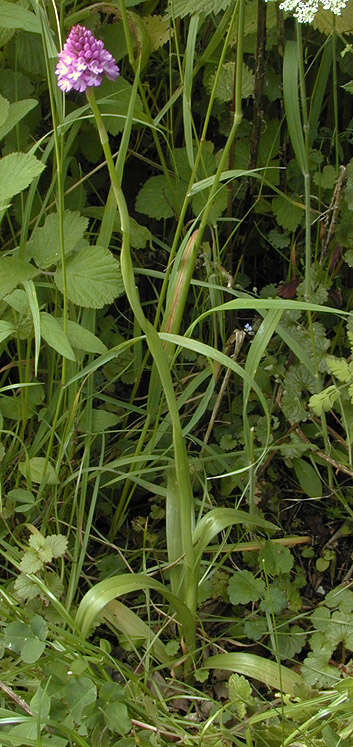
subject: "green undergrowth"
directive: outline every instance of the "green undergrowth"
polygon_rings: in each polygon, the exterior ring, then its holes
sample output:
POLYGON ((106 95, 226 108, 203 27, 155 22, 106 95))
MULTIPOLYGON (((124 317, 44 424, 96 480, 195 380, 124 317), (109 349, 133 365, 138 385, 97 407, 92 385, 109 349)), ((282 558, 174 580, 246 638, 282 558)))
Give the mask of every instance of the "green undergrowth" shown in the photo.
POLYGON ((275 3, 262 0, 114 0, 110 3, 0 0, 0 357, 0 608, 0 745, 50 747, 156 745, 274 747, 347 747, 352 743, 353 655, 351 538, 353 529, 353 370, 352 273, 353 261, 352 56, 353 2, 337 17, 320 8, 312 25, 299 25, 275 3), (59 92, 54 74, 58 53, 71 27, 79 23, 91 29, 118 61, 121 76, 83 94, 59 92))

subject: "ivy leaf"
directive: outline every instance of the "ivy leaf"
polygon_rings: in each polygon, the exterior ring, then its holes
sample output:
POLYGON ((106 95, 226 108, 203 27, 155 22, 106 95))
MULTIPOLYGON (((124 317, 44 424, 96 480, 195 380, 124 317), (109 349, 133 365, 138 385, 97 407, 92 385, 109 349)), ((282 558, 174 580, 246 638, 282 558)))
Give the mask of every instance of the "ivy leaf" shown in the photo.
POLYGON ((289 548, 268 540, 265 545, 260 554, 259 559, 264 565, 267 574, 274 576, 282 574, 288 574, 292 568, 294 560, 289 548))
MULTIPOLYGON (((28 248, 38 267, 45 269, 61 261, 61 251, 59 237, 59 224, 60 218, 58 213, 54 213, 47 216, 44 225, 36 230, 28 244, 28 248)), ((63 217, 64 241, 64 251, 66 256, 70 255, 77 244, 83 237, 88 225, 88 218, 81 216, 78 211, 73 211, 65 210, 63 217)))
POLYGON ((258 641, 268 632, 267 623, 265 617, 261 616, 260 618, 259 616, 252 619, 250 618, 247 619, 244 624, 244 629, 245 635, 251 640, 258 641))
POLYGON ((316 651, 309 654, 305 659, 302 665, 301 672, 306 682, 309 686, 326 687, 332 687, 340 678, 340 673, 336 668, 328 663, 330 655, 323 651, 316 651))
MULTIPOLYGON (((92 246, 88 245, 80 249, 69 257, 66 264, 67 295, 72 302, 83 307, 92 308, 101 308, 105 305, 113 302, 116 298, 124 293, 124 288, 119 263, 113 256, 109 250, 99 246, 92 246)), ((60 291, 63 292, 63 275, 60 267, 55 274, 55 282, 60 291)))
POLYGON ((107 704, 103 709, 103 712, 105 716, 105 720, 108 727, 112 732, 123 736, 131 731, 131 723, 126 705, 118 700, 107 704))
POLYGON ((304 215, 304 211, 299 207, 293 204, 281 196, 277 196, 272 201, 272 209, 278 224, 283 228, 291 232, 294 232, 302 222, 304 215))
POLYGON ((284 610, 287 606, 287 602, 286 595, 282 589, 273 584, 269 588, 265 590, 264 597, 260 603, 260 607, 262 611, 271 613, 278 614, 284 610))
POLYGON ((337 180, 337 176, 336 169, 331 165, 326 165, 321 172, 316 172, 313 176, 313 181, 319 188, 332 190, 337 180))
POLYGON ((255 601, 264 596, 265 592, 264 582, 260 578, 256 578, 249 570, 240 570, 233 574, 228 584, 228 592, 231 603, 235 605, 240 604, 246 604, 255 601))
POLYGON ((279 652, 281 659, 292 659, 301 652, 306 643, 306 636, 303 630, 297 625, 288 626, 284 630, 282 624, 279 630, 277 632, 277 640, 279 652))
POLYGON ((78 677, 74 676, 68 681, 63 693, 69 705, 71 715, 75 723, 81 723, 81 722, 85 708, 95 702, 97 697, 97 689, 94 683, 88 677, 82 676, 78 677))

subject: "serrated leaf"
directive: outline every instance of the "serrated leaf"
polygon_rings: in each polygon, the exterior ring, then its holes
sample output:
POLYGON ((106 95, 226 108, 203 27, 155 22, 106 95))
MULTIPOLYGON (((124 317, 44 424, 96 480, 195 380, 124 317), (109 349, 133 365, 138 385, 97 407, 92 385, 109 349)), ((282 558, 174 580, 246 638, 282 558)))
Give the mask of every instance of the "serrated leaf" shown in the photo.
MULTIPOLYGON (((235 62, 227 62, 222 67, 218 80, 215 95, 217 99, 223 102, 232 101, 234 93, 235 62)), ((255 78, 254 74, 245 63, 243 63, 242 78, 242 98, 247 98, 254 95, 254 84, 255 78)), ((207 85, 208 92, 210 93, 214 83, 215 73, 210 76, 207 85)))
POLYGON ((41 483, 43 479, 43 484, 56 484, 58 480, 54 467, 43 457, 32 457, 26 462, 19 462, 19 471, 29 480, 36 483, 41 483), (45 465, 46 465, 45 475, 44 473, 45 465))
POLYGON ((217 13, 227 8, 231 4, 231 0, 175 0, 169 2, 169 8, 167 12, 167 18, 173 18, 182 17, 197 13, 208 15, 211 13, 217 13))
POLYGON ((325 358, 328 367, 332 375, 340 381, 344 383, 348 382, 352 377, 349 366, 348 361, 344 358, 339 358, 335 356, 331 355, 327 355, 325 358))
POLYGON ((294 459, 293 464, 296 475, 300 485, 305 494, 311 498, 317 498, 322 496, 322 484, 319 476, 311 464, 303 459, 294 459))
MULTIPOLYGON (((67 295, 73 303, 88 308, 100 308, 113 302, 116 298, 124 293, 124 288, 119 263, 113 256, 109 250, 103 247, 89 245, 80 249, 68 258, 66 265, 67 295)), ((62 270, 58 269, 55 275, 55 282, 58 288, 63 292, 63 283, 62 270)))
POLYGON ((313 176, 313 181, 319 188, 332 190, 334 187, 337 180, 337 174, 336 170, 332 165, 328 164, 323 169, 321 172, 316 172, 313 176))
POLYGON ((261 578, 256 578, 249 570, 240 570, 233 574, 228 584, 228 592, 230 600, 232 604, 247 604, 250 602, 256 601, 264 596, 265 590, 264 583, 261 578))
POLYGON ((30 280, 38 274, 38 270, 31 263, 12 257, 0 257, 0 299, 8 295, 19 284, 26 280, 30 280))
POLYGON ((43 564, 51 562, 53 557, 53 554, 51 549, 45 538, 40 534, 32 534, 29 539, 29 545, 37 554, 39 558, 43 564))
POLYGON ((10 104, 7 118, 0 127, 0 140, 4 138, 34 107, 39 104, 36 99, 27 99, 25 100, 17 101, 10 104))
MULTIPOLYGON (((67 320, 67 336, 72 347, 85 352, 95 354, 101 354, 107 351, 107 347, 98 337, 81 325, 71 320, 67 320)), ((64 324, 64 320, 60 318, 57 321, 63 329, 64 324)))
POLYGON ((272 201, 272 209, 278 224, 284 229, 292 232, 296 230, 301 223, 304 217, 304 211, 299 207, 291 203, 281 196, 277 196, 272 201))
POLYGON ((174 34, 174 30, 171 26, 168 19, 164 16, 159 15, 151 15, 143 16, 143 22, 146 28, 151 44, 151 51, 155 51, 168 42, 174 34))
POLYGON ((288 547, 283 546, 277 543, 268 540, 259 555, 259 560, 263 563, 266 573, 273 576, 289 573, 293 566, 294 559, 288 547))
POLYGON ((340 674, 336 667, 332 666, 328 663, 330 655, 323 652, 313 652, 306 657, 301 668, 301 672, 303 677, 309 686, 328 687, 333 687, 335 683, 340 679, 340 674))
POLYGON ((69 341, 57 319, 46 312, 40 312, 40 326, 42 338, 46 341, 48 345, 58 352, 62 356, 72 361, 76 361, 76 358, 69 341))
MULTIPOLYGON (((335 30, 337 34, 352 33, 353 29, 353 8, 351 3, 347 3, 349 4, 342 10, 340 14, 335 15, 335 30)), ((328 35, 332 35, 333 29, 332 12, 325 10, 319 5, 318 11, 316 13, 312 25, 322 33, 328 35)))
POLYGON ((187 187, 187 183, 174 178, 170 184, 164 175, 157 175, 149 178, 140 190, 137 196, 135 206, 137 211, 157 220, 166 219, 172 217, 180 212, 186 192, 187 187))
POLYGON ((56 558, 60 557, 64 555, 67 549, 68 539, 64 535, 60 534, 55 534, 46 536, 45 541, 47 546, 49 547, 53 557, 56 558))
POLYGON ((41 569, 43 565, 43 561, 39 557, 37 552, 33 549, 28 549, 24 554, 19 566, 21 572, 27 574, 31 573, 35 573, 41 569))
POLYGON ((251 702, 251 688, 250 684, 243 675, 232 674, 228 681, 228 691, 229 699, 235 708, 239 718, 244 719, 246 714, 246 704, 251 702))
POLYGON ((14 588, 17 596, 24 601, 33 599, 40 595, 40 590, 37 584, 32 581, 25 575, 21 573, 16 579, 14 584, 14 588))
POLYGON ((12 153, 0 159, 0 206, 4 207, 8 204, 12 197, 28 187, 33 180, 41 174, 45 167, 35 156, 27 153, 12 153))
MULTIPOLYGON (((28 244, 28 249, 36 263, 39 267, 45 269, 61 261, 61 253, 59 235, 59 226, 60 218, 58 212, 48 215, 43 226, 37 229, 28 244)), ((88 218, 81 216, 78 211, 73 211, 65 210, 63 217, 64 245, 65 256, 69 256, 77 244, 83 237, 88 225, 88 218)))
POLYGON ((335 385, 331 385, 320 392, 311 396, 309 400, 309 406, 315 414, 319 417, 325 412, 330 411, 338 397, 338 393, 337 389, 335 385))

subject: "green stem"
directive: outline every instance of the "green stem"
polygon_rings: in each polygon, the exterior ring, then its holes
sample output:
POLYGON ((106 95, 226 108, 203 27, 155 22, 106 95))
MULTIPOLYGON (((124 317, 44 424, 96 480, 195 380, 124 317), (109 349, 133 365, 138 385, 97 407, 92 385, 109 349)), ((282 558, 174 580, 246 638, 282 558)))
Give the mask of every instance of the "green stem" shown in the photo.
POLYGON ((335 14, 332 14, 333 21, 332 42, 332 78, 333 96, 334 118, 335 125, 334 129, 335 139, 335 163, 337 175, 338 175, 339 165, 339 138, 338 115, 337 79, 337 47, 336 18, 335 14))
POLYGON ((299 86, 301 102, 304 139, 305 150, 304 181, 305 211, 305 269, 304 290, 305 300, 310 301, 311 279, 311 207, 310 184, 309 149, 309 123, 306 98, 305 79, 303 56, 303 49, 301 24, 296 22, 299 69, 299 86))
MULTIPOLYGON (((98 131, 108 168, 111 184, 119 212, 123 237, 121 253, 121 269, 126 293, 131 307, 139 325, 146 335, 147 342, 161 379, 173 428, 173 441, 176 471, 179 491, 181 524, 183 541, 184 561, 184 576, 183 595, 185 603, 194 617, 196 609, 197 587, 194 570, 194 554, 192 542, 193 512, 193 498, 188 461, 185 443, 183 438, 177 403, 168 364, 167 357, 157 332, 145 316, 140 301, 135 281, 130 249, 130 226, 129 215, 125 199, 115 167, 107 135, 100 112, 97 105, 93 89, 87 88, 86 96, 96 121, 98 131)), ((186 644, 190 652, 194 650, 196 633, 195 622, 185 633, 186 644)))

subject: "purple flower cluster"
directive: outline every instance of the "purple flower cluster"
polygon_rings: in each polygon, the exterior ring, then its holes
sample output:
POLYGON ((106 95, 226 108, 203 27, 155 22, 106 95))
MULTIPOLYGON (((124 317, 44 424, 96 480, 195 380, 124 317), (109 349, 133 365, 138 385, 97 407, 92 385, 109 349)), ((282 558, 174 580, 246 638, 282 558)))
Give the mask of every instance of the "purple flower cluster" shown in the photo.
POLYGON ((58 86, 62 91, 67 92, 73 89, 80 92, 84 92, 89 87, 100 85, 104 74, 111 80, 115 80, 119 74, 119 69, 112 55, 105 49, 102 41, 95 38, 91 31, 80 25, 75 25, 71 30, 59 58, 55 71, 58 78, 58 86))

